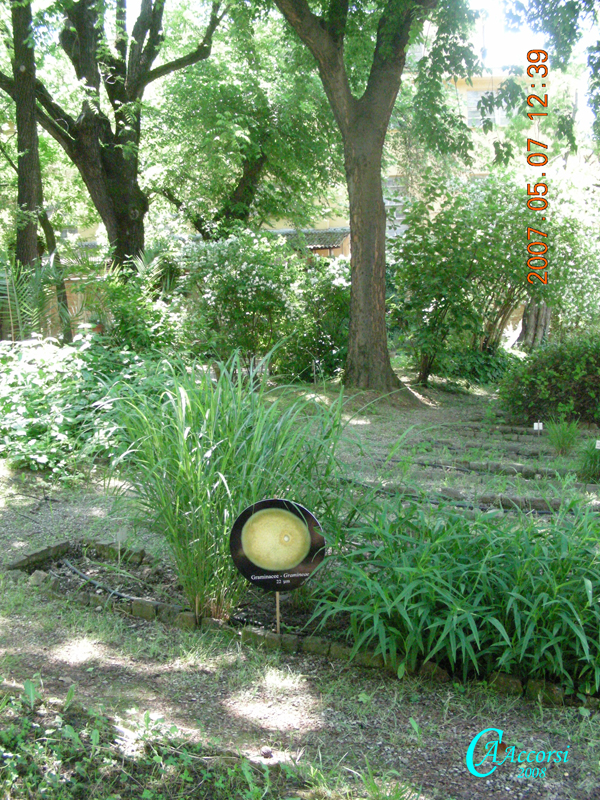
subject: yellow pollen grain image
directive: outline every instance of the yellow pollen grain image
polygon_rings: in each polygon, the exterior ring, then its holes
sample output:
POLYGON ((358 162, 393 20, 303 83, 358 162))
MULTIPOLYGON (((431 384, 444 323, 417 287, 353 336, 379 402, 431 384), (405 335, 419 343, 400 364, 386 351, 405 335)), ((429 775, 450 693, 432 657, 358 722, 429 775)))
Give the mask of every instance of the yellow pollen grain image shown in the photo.
POLYGON ((301 563, 310 551, 311 536, 304 521, 291 512, 283 509, 264 509, 252 515, 243 527, 241 537, 242 548, 245 554, 254 565, 270 571, 289 570, 301 563))

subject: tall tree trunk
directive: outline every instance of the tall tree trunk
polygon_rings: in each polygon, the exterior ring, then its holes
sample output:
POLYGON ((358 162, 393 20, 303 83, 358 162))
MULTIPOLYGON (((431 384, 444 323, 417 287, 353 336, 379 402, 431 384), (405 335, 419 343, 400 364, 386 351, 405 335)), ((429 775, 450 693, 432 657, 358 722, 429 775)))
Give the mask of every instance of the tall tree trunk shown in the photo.
POLYGON ((392 369, 388 351, 385 308, 385 271, 386 215, 381 182, 381 165, 383 142, 380 131, 375 128, 370 119, 361 118, 355 128, 345 136, 345 166, 349 198, 351 239, 351 295, 349 345, 345 376, 345 383, 360 388, 375 388, 386 391, 399 387, 399 381, 392 369))
POLYGON ((523 312, 522 325, 522 329, 516 343, 524 350, 531 350, 540 346, 547 338, 549 331, 551 319, 551 309, 542 301, 541 303, 531 299, 527 303, 523 312))
POLYGON ((16 259, 23 264, 32 264, 38 257, 36 208, 38 200, 37 196, 39 169, 38 139, 37 134, 35 89, 35 65, 32 35, 32 24, 31 5, 20 0, 11 0, 11 14, 12 18, 14 55, 13 60, 13 70, 15 93, 18 157, 17 163, 18 173, 18 201, 16 251, 16 259))
POLYGON ((112 251, 111 260, 120 265, 144 251, 144 220, 149 206, 147 198, 138 183, 138 164, 137 149, 139 142, 139 116, 131 127, 132 137, 130 152, 115 145, 114 135, 101 116, 90 114, 86 121, 80 123, 79 137, 73 148, 72 159, 79 171, 105 227, 112 251))
POLYGON ((388 0, 379 5, 380 14, 366 87, 359 98, 353 94, 344 56, 344 47, 350 4, 345 0, 330 0, 323 3, 320 17, 306 0, 275 0, 275 4, 315 58, 323 86, 342 136, 350 207, 352 285, 348 356, 344 380, 348 385, 384 391, 399 387, 400 383, 391 366, 387 344, 385 317, 385 230, 386 217, 381 185, 381 160, 383 144, 401 80, 412 25, 425 9, 434 8, 438 0, 388 0))
POLYGON ((428 379, 434 366, 436 355, 422 353, 419 364, 419 372, 416 383, 427 388, 428 385, 428 379))

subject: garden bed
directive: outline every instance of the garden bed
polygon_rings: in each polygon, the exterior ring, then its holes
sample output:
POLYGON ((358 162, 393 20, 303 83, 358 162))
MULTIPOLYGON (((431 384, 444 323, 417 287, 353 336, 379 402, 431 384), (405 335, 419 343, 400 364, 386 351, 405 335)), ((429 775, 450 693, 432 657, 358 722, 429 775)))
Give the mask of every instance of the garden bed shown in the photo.
MULTIPOLYGON (((165 560, 159 561, 147 555, 143 549, 133 550, 120 546, 118 542, 87 540, 73 543, 65 542, 35 552, 8 565, 11 571, 19 570, 28 574, 30 582, 45 586, 55 593, 100 611, 109 606, 113 611, 147 619, 154 619, 183 628, 193 628, 199 623, 185 596, 175 568, 165 560)), ((276 632, 275 594, 248 587, 246 594, 227 620, 219 621, 213 620, 214 625, 227 622, 233 628, 249 626, 272 632, 276 632)), ((317 623, 311 620, 314 603, 291 593, 281 593, 281 632, 309 638, 317 633, 317 623)), ((346 642, 349 624, 349 615, 340 615, 327 626, 327 639, 346 642)))

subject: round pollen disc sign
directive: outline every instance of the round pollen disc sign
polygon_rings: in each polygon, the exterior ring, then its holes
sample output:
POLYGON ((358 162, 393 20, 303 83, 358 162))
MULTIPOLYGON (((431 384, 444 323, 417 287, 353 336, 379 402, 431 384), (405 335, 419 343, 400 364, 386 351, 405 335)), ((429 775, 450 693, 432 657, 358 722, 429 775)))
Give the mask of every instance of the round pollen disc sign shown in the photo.
POLYGON ((318 521, 308 510, 293 502, 281 499, 266 499, 245 509, 236 520, 230 533, 230 549, 233 560, 237 568, 244 577, 256 586, 266 590, 288 591, 299 587, 323 560, 325 544, 318 521))

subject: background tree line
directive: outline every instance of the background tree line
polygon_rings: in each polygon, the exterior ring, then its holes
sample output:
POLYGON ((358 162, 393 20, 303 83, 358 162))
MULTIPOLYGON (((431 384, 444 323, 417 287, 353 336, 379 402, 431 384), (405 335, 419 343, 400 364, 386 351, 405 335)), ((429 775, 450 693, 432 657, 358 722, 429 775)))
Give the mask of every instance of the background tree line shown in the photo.
MULTIPOLYGON (((132 258, 146 252, 148 263, 160 243, 171 245, 174 213, 205 242, 224 240, 240 228, 284 216, 297 226, 309 225, 331 203, 331 188, 346 178, 352 237, 351 283, 348 342, 345 348, 345 381, 357 387, 387 389, 399 386, 388 353, 390 279, 395 286, 395 321, 420 353, 420 378, 425 381, 438 353, 456 338, 468 339, 476 351, 495 351, 501 330, 512 309, 529 296, 535 307, 537 291, 519 281, 519 253, 506 236, 519 236, 516 184, 493 178, 489 190, 498 201, 487 206, 490 220, 504 202, 513 207, 512 223, 505 213, 490 240, 468 226, 479 225, 474 190, 461 191, 454 177, 481 158, 481 143, 469 130, 448 89, 450 77, 469 77, 482 68, 467 40, 476 15, 460 1, 350 4, 334 1, 319 7, 299 1, 275 3, 280 12, 262 5, 205 5, 201 14, 184 2, 169 5, 162 0, 145 0, 133 15, 124 0, 113 3, 59 0, 40 10, 20 1, 4 4, 2 14, 7 41, 0 78, 3 113, 16 121, 17 137, 2 144, 5 169, 17 176, 16 257, 21 264, 32 264, 39 253, 37 227, 44 229, 47 252, 56 254, 56 237, 44 208, 42 177, 59 223, 99 217, 104 222, 112 259, 125 279, 132 273, 132 258), (411 209, 409 235, 386 256, 385 217, 381 177, 384 158, 395 159, 408 178, 413 173, 413 197, 429 197, 411 209), (445 180, 445 209, 440 212, 425 176, 429 167, 445 180), (493 271, 497 285, 474 277, 488 252, 503 245, 493 271), (453 247, 445 232, 461 227, 461 258, 439 257, 439 247, 453 247), (416 232, 425 224, 439 244, 432 252, 430 240, 416 232), (426 45, 419 57, 411 56, 410 45, 426 45), (444 264, 431 279, 432 259, 444 264), (44 132, 39 149, 35 143, 38 125, 44 132), (149 219, 152 232, 151 247, 145 239, 149 219)), ((508 130, 493 133, 496 161, 506 161, 526 137, 518 113, 508 130)), ((557 108, 542 131, 559 150, 562 140, 575 147, 566 109, 557 108)), ((514 110, 524 101, 524 80, 517 77, 487 104, 502 102, 514 110)), ((562 267, 554 272, 555 286, 566 286, 576 272, 562 267)), ((543 296, 565 315, 565 291, 543 296)), ((65 311, 64 286, 58 273, 53 278, 65 311)), ((562 253, 559 233, 554 254, 562 253)), ((579 300, 588 284, 582 280, 579 300)))

